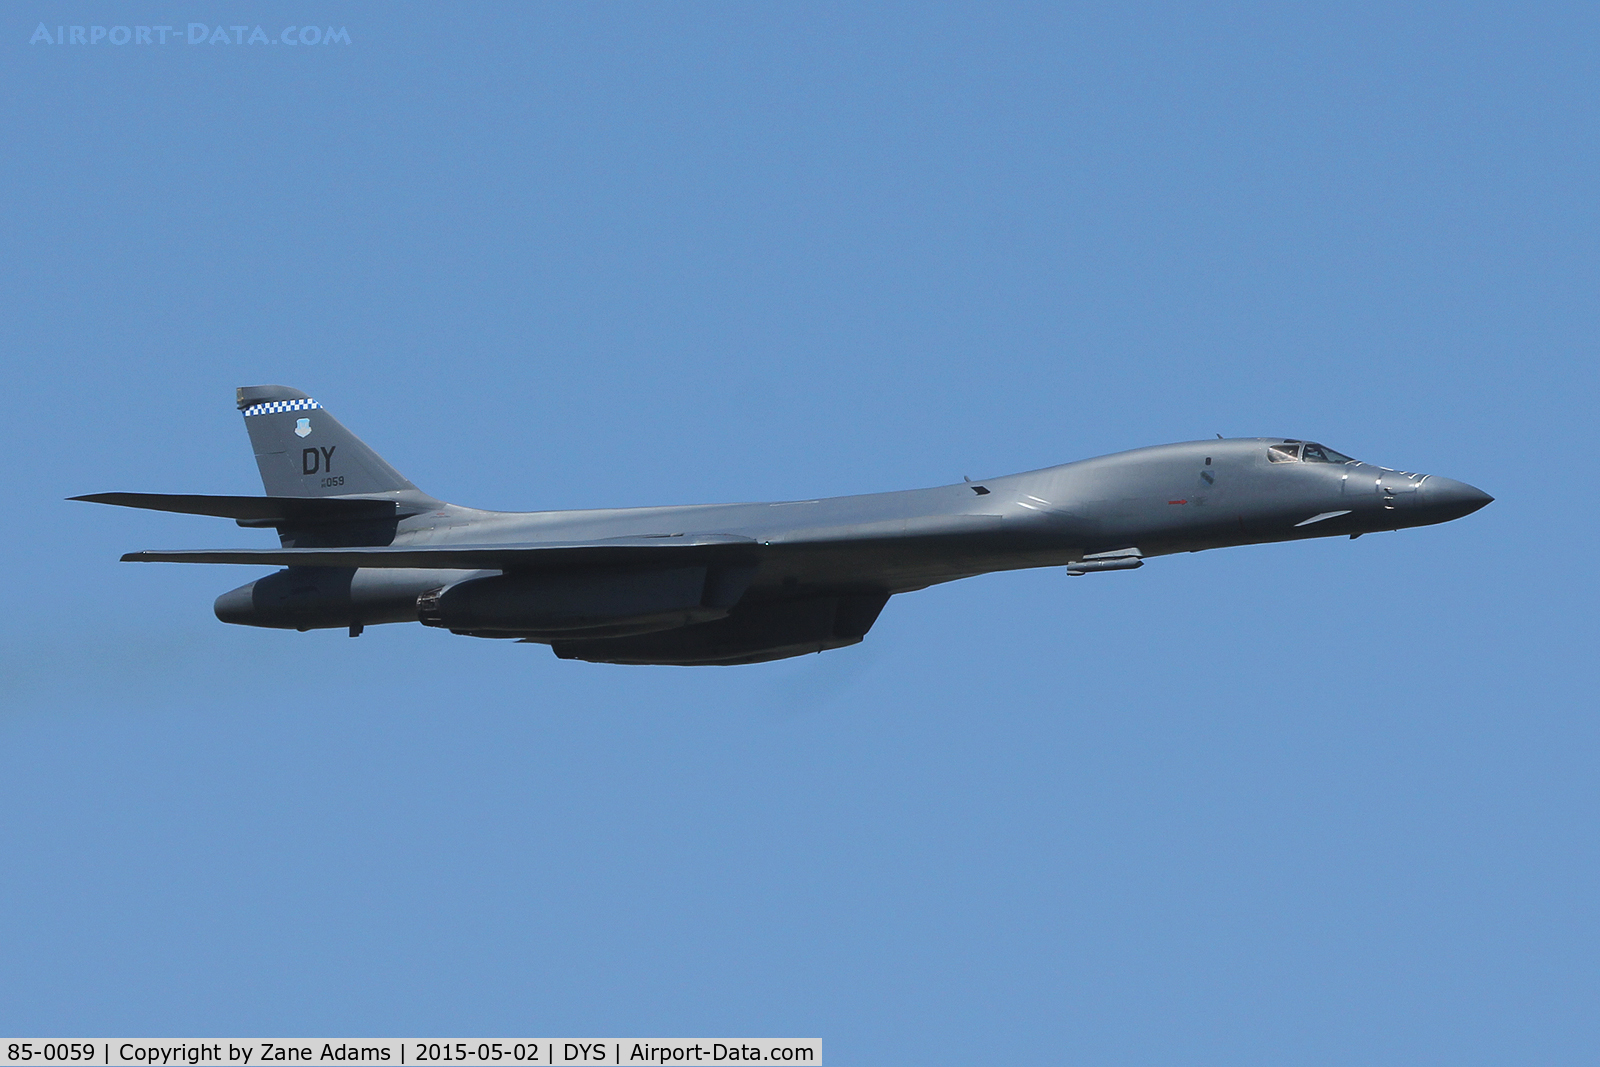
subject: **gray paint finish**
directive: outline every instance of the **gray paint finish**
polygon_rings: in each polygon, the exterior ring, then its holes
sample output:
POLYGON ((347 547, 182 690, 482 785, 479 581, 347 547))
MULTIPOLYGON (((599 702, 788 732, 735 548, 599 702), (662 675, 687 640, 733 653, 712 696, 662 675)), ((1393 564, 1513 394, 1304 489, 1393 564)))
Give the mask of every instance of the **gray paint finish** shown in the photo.
POLYGON ((483 511, 449 504, 422 493, 303 392, 279 386, 256 386, 237 391, 268 497, 258 498, 100 494, 73 499, 235 518, 240 525, 276 527, 281 539, 277 549, 134 552, 124 560, 278 565, 287 569, 221 596, 215 612, 225 622, 302 629, 419 621, 465 634, 549 643, 560 657, 624 663, 735 664, 802 654, 859 642, 889 596, 985 572, 1064 565, 1073 575, 1132 569, 1164 554, 1313 537, 1347 536, 1451 521, 1487 505, 1493 498, 1466 483, 1361 463, 1318 445, 1282 438, 1219 439, 1142 448, 1034 471, 935 488, 800 501, 521 513, 483 511))

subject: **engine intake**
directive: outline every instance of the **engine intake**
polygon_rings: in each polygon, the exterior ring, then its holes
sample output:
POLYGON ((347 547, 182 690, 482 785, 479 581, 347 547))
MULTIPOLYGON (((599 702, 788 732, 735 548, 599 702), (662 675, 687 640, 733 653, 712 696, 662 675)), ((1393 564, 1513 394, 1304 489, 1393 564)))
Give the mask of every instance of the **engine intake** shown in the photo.
POLYGON ((888 599, 887 592, 862 590, 856 593, 803 598, 788 601, 743 602, 724 619, 665 632, 606 640, 591 640, 587 634, 572 634, 569 639, 552 642, 553 652, 560 658, 622 664, 695 665, 734 665, 788 658, 859 643, 872 626, 888 599))

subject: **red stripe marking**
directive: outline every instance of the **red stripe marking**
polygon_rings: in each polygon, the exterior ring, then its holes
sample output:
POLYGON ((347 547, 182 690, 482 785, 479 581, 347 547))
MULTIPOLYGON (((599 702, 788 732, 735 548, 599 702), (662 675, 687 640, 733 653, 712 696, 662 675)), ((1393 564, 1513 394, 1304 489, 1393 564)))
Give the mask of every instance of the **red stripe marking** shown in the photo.
POLYGON ((1181 499, 1177 500, 1168 500, 1169 505, 1182 505, 1187 503, 1187 499, 1181 499))

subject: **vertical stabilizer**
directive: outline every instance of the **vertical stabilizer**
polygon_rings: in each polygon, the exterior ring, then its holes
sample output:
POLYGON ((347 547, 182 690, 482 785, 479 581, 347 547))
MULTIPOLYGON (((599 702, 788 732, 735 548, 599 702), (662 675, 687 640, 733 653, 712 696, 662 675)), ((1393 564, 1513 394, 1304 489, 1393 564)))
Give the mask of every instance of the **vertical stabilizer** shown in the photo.
POLYGON ((268 385, 238 388, 237 405, 242 412, 266 493, 270 496, 313 497, 387 493, 417 488, 346 428, 307 394, 287 386, 268 385))

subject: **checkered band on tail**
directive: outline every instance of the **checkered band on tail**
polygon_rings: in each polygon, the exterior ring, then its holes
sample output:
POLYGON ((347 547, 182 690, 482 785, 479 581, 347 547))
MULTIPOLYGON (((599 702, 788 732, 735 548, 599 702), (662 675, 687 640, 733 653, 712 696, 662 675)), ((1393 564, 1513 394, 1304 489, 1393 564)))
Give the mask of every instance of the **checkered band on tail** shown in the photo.
POLYGON ((293 400, 264 402, 250 406, 242 412, 245 417, 290 411, 316 409, 320 408, 320 404, 312 398, 302 398, 293 400))

